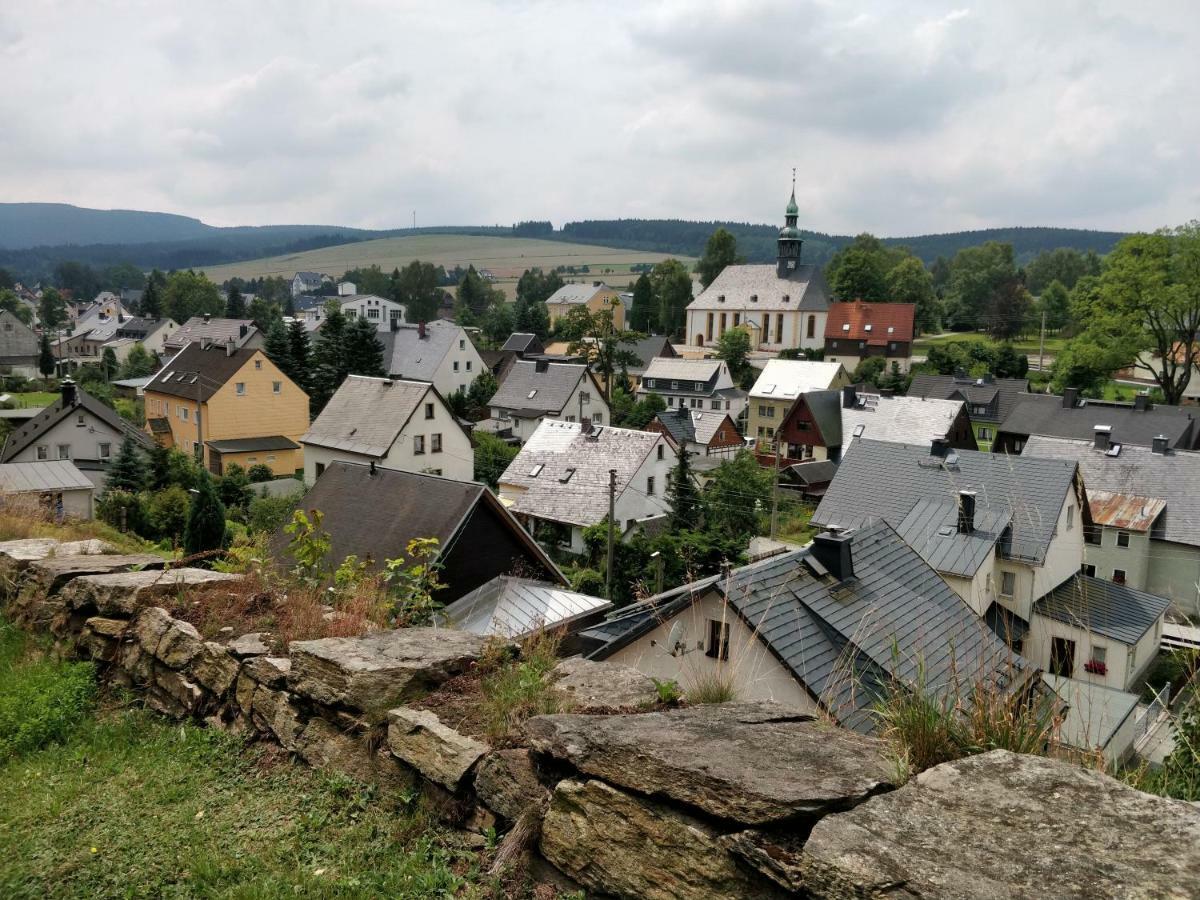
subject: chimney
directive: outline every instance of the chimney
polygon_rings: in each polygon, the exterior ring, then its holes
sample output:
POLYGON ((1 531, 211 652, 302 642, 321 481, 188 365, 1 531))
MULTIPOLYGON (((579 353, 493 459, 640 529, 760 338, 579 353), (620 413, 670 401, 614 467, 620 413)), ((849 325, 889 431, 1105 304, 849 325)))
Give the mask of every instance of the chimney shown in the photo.
POLYGON ((931 442, 930 456, 942 459, 946 457, 949 447, 949 443, 947 439, 943 437, 934 437, 931 442))
POLYGON ((1076 388, 1065 388, 1062 399, 1062 406, 1066 409, 1071 409, 1075 408, 1078 398, 1079 390, 1076 388))
POLYGON ((243 323, 239 327, 239 337, 243 338, 247 335, 248 329, 248 325, 243 323))
POLYGON ((235 340, 230 336, 226 341, 225 348, 227 357, 231 357, 234 355, 236 348, 235 340))
POLYGON ((544 373, 548 371, 549 360, 544 359, 537 359, 535 362, 535 371, 539 373, 544 373))
POLYGON ((210 315, 206 313, 203 316, 203 322, 204 324, 208 324, 210 320, 210 315))
POLYGON ((852 539, 850 535, 827 532, 819 534, 813 539, 812 552, 818 561, 838 582, 843 582, 854 577, 852 554, 852 539))
POLYGON ((994 384, 994 375, 990 372, 988 372, 983 375, 983 383, 989 385, 994 384))
POLYGON ((588 436, 592 431, 592 421, 590 417, 583 417, 581 420, 581 433, 588 436))
POLYGON ((1167 451, 1168 438, 1164 435, 1160 434, 1152 437, 1152 451, 1154 454, 1165 455, 1167 451))
POLYGON ((1134 400, 1133 409, 1137 411, 1147 411, 1149 408, 1149 399, 1148 392, 1142 391, 1136 395, 1134 400))
POLYGON ((895 393, 894 389, 890 388, 879 388, 879 394, 881 398, 890 398, 894 397, 895 393))
POLYGON ((376 473, 376 463, 374 459, 369 461, 369 476, 374 476, 376 473))
POLYGON ((426 339, 427 337, 426 323, 422 321, 418 323, 418 335, 419 339, 426 339))
POLYGON ((855 407, 857 400, 857 391, 855 385, 846 385, 842 387, 842 408, 851 409, 855 407))
POLYGON ((969 490, 959 490, 958 497, 957 531, 961 534, 971 534, 974 530, 976 499, 976 492, 969 490))
POLYGON ((69 376, 61 382, 61 390, 63 409, 73 407, 76 403, 77 399, 76 384, 69 376))
POLYGON ((1110 448, 1112 427, 1108 425, 1096 425, 1094 428, 1094 449, 1103 451, 1107 451, 1110 448))

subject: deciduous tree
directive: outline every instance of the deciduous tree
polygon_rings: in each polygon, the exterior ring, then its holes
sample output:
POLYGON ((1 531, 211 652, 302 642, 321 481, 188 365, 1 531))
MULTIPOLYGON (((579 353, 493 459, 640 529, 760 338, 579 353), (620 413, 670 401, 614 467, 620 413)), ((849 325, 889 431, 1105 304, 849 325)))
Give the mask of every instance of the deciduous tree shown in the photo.
POLYGON ((721 226, 709 236, 703 255, 697 263, 696 268, 702 287, 707 288, 727 266, 738 264, 744 261, 738 256, 736 239, 732 233, 721 226))
POLYGON ((686 309, 692 299, 692 286, 691 277, 686 267, 677 259, 671 258, 662 261, 655 266, 650 275, 657 312, 657 324, 664 334, 670 337, 676 337, 682 334, 686 316, 686 309))

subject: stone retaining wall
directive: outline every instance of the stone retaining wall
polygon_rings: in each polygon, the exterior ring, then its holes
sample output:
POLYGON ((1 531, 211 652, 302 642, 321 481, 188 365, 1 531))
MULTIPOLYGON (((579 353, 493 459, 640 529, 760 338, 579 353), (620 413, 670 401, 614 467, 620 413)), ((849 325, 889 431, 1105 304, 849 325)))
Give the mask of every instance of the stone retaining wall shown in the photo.
POLYGON ((40 540, 0 543, 0 587, 8 616, 53 634, 65 652, 98 662, 108 677, 143 693, 149 706, 169 716, 194 719, 277 743, 313 766, 333 769, 390 790, 423 792, 449 824, 477 834, 493 826, 588 892, 633 898, 820 897, 1200 897, 1200 807, 1140 793, 1105 775, 1062 762, 998 751, 934 767, 898 789, 883 744, 775 703, 737 703, 674 710, 605 714, 604 708, 651 708, 657 696, 649 679, 623 666, 564 661, 558 686, 577 713, 536 717, 525 724, 523 746, 495 749, 410 704, 471 667, 483 650, 480 638, 446 629, 419 628, 292 643, 286 656, 274 656, 260 635, 231 635, 224 641, 205 641, 195 628, 154 604, 182 589, 237 578, 196 569, 163 570, 161 558, 112 554, 96 541, 71 545, 40 540))

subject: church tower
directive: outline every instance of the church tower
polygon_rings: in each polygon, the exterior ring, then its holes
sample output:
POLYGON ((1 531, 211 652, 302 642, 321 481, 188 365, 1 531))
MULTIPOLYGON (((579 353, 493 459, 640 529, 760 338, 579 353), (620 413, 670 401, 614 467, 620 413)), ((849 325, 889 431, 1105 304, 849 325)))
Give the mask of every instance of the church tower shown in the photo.
POLYGON ((798 213, 798 207, 795 197, 795 172, 793 168, 793 178, 792 191, 785 215, 785 227, 780 230, 777 242, 778 246, 777 259, 777 275, 782 278, 787 278, 799 267, 803 240, 801 238, 797 227, 798 213))

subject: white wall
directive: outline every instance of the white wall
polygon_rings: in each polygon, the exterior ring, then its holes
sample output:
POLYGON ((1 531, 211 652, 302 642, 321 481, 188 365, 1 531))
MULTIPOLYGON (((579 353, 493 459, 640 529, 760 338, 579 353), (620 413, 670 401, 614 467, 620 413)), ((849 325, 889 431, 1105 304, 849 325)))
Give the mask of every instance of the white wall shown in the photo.
POLYGON ((115 459, 119 452, 123 438, 122 434, 78 406, 64 419, 34 440, 30 445, 12 458, 9 462, 25 462, 38 460, 37 448, 45 445, 48 449, 46 459, 53 460, 59 459, 58 445, 63 444, 69 445, 69 458, 83 460, 101 460, 99 444, 107 442, 110 446, 110 459, 115 459), (78 425, 78 418, 83 415, 84 425, 78 425))
POLYGON ((667 513, 669 509, 665 494, 671 471, 676 461, 665 438, 660 436, 651 452, 638 469, 629 483, 621 486, 623 490, 618 494, 614 505, 618 531, 623 531, 631 519, 640 519, 667 513), (650 477, 654 478, 654 495, 647 495, 647 484, 650 477), (658 447, 662 449, 662 457, 660 460, 658 447))
POLYGON ((1050 672, 1052 638, 1057 637, 1075 641, 1074 669, 1069 676, 1075 679, 1139 694, 1141 677, 1155 657, 1161 637, 1161 620, 1141 637, 1133 648, 1109 637, 1094 634, 1085 628, 1086 623, 1070 624, 1036 614, 1032 619, 1023 651, 1025 657, 1050 672), (1092 657, 1093 646, 1105 647, 1106 674, 1102 675, 1087 672, 1083 667, 1092 657))
MULTIPOLYGON (((465 331, 458 328, 459 333, 452 343, 450 351, 446 354, 434 376, 434 385, 445 398, 460 388, 464 391, 468 390, 471 384, 480 373, 487 370, 477 350, 465 331)), ((455 327, 453 326, 433 325, 428 327, 455 327)))

